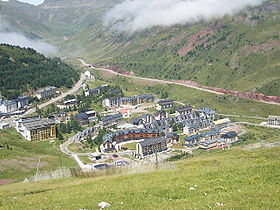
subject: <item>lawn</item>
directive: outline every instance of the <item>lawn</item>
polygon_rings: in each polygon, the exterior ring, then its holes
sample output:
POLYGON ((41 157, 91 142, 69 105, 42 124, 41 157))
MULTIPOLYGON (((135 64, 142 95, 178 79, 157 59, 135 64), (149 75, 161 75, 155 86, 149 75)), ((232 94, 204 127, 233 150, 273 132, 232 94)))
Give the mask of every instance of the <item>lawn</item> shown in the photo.
POLYGON ((280 209, 280 197, 279 193, 280 185, 279 178, 280 174, 279 165, 280 158, 279 145, 278 147, 249 150, 237 148, 230 150, 221 151, 203 152, 199 155, 175 162, 177 169, 170 171, 158 171, 149 173, 119 176, 114 177, 82 179, 74 178, 46 181, 34 183, 21 183, 3 186, 0 187, 1 209, 53 209, 57 208, 62 209, 97 209, 98 202, 105 201, 112 205, 110 209, 207 209, 212 208, 217 209, 223 207, 227 209, 280 209))
POLYGON ((58 142, 54 142, 52 143, 48 141, 38 142, 28 142, 18 133, 13 129, 7 129, 9 130, 0 131, 0 145, 4 146, 4 148, 0 150, 0 179, 8 179, 13 182, 22 181, 26 176, 34 175, 37 169, 38 162, 40 158, 39 170, 42 171, 48 170, 55 169, 61 166, 69 167, 76 166, 75 162, 67 156, 60 152, 59 149, 58 142))

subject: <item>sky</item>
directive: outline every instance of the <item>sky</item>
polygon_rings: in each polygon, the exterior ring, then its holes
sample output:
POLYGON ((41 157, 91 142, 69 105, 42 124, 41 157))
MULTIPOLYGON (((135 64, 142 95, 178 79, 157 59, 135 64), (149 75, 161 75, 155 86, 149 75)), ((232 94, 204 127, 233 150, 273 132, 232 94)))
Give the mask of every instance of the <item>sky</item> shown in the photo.
POLYGON ((44 0, 19 0, 19 1, 28 3, 36 5, 43 3, 44 0))

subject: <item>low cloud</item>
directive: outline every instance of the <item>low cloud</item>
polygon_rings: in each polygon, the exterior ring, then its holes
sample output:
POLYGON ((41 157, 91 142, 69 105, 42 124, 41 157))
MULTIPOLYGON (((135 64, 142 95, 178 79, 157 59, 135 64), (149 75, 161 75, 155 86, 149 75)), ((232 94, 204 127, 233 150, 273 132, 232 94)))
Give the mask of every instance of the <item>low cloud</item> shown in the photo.
POLYGON ((58 48, 52 45, 41 40, 33 39, 31 39, 20 33, 16 32, 11 32, 12 30, 9 24, 0 17, 0 43, 2 43, 23 47, 27 47, 35 49, 38 52, 43 54, 47 56, 54 56, 58 54, 58 48))
POLYGON ((263 3, 266 0, 124 0, 123 2, 117 5, 108 12, 105 17, 105 25, 111 25, 118 30, 123 31, 128 31, 133 32, 157 26, 170 26, 180 24, 193 23, 202 20, 210 20, 214 18, 220 18, 226 15, 232 15, 240 11, 248 6, 257 6, 263 3))
POLYGON ((47 56, 54 56, 58 53, 58 49, 54 46, 43 41, 39 40, 33 40, 28 38, 22 34, 13 32, 0 32, 0 43, 4 43, 17 46, 23 47, 27 47, 35 49, 38 52, 43 54, 47 56))

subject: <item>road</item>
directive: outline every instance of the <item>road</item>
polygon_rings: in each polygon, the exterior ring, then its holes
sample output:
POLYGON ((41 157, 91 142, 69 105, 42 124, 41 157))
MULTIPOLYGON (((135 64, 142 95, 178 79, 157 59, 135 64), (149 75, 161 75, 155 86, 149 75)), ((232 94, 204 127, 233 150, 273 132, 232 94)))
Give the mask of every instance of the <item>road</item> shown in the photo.
MULTIPOLYGON (((173 84, 178 85, 195 89, 206 92, 212 93, 218 95, 226 95, 223 93, 215 91, 200 87, 184 84, 177 82, 170 81, 158 79, 148 78, 136 76, 121 74, 112 70, 104 68, 98 67, 92 67, 90 68, 102 71, 106 71, 116 75, 122 76, 130 78, 138 79, 148 81, 154 82, 162 84, 173 84)), ((279 103, 269 102, 262 101, 256 100, 252 100, 258 102, 263 103, 275 105, 280 105, 279 103)), ((88 67, 92 65, 86 63, 83 59, 78 59, 82 64, 83 66, 88 67)))
MULTIPOLYGON (((141 77, 137 76, 127 75, 121 74, 112 70, 104 68, 98 67, 90 67, 97 70, 106 71, 116 75, 122 76, 130 78, 138 79, 148 81, 154 82, 162 84, 173 84, 187 87, 203 91, 216 94, 219 95, 224 95, 224 94, 219 92, 210 90, 203 88, 193 86, 176 82, 175 82, 164 80, 149 78, 141 77)), ((91 65, 89 64, 88 64, 82 59, 78 59, 82 64, 83 66, 88 67, 91 65)))
MULTIPOLYGON (((39 109, 41 109, 45 107, 58 101, 63 100, 63 98, 64 98, 68 95, 72 95, 76 93, 81 87, 83 83, 84 83, 86 79, 84 74, 81 74, 80 80, 76 83, 74 87, 68 91, 54 98, 53 98, 50 100, 46 102, 39 105, 38 104, 39 109)), ((29 110, 25 113, 24 112, 24 116, 34 113, 36 110, 33 108, 29 110)))

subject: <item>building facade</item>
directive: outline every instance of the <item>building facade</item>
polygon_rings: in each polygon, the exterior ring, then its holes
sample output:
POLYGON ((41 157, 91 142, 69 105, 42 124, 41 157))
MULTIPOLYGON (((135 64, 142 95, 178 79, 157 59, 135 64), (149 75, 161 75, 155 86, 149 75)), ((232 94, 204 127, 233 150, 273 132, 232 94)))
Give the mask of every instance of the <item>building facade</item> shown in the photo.
POLYGON ((56 126, 56 122, 53 120, 49 119, 45 119, 37 117, 30 117, 28 118, 23 118, 17 121, 16 125, 16 129, 26 140, 31 141, 41 141, 45 140, 54 139, 57 137, 56 126))
POLYGON ((148 155, 155 154, 153 153, 161 152, 167 150, 167 139, 163 138, 155 138, 151 139, 147 139, 136 144, 136 148, 135 155, 137 158, 142 158, 148 155))
POLYGON ((174 107, 174 101, 172 100, 167 99, 165 100, 159 100, 157 103, 157 108, 158 110, 172 108, 174 107))
POLYGON ((280 116, 269 116, 268 121, 268 125, 276 126, 280 126, 280 116))

